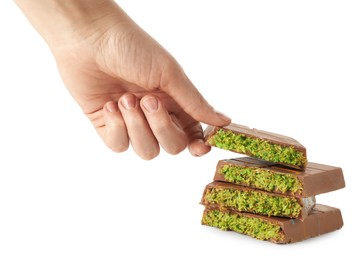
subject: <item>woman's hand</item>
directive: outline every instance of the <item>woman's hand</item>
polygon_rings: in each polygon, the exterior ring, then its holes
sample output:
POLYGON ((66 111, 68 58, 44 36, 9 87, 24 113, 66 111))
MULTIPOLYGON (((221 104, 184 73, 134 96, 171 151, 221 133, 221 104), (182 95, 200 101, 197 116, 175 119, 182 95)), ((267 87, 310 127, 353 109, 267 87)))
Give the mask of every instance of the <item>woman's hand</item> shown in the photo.
MULTIPOLYGON (((99 8, 87 10, 88 14, 82 13, 78 22, 74 13, 85 11, 80 2, 86 5, 90 5, 92 1, 75 1, 77 6, 73 6, 73 1, 48 0, 57 4, 58 13, 53 9, 54 17, 60 16, 67 26, 52 25, 59 28, 57 32, 47 27, 47 22, 35 21, 35 26, 48 43, 53 53, 63 80, 70 93, 81 107, 86 116, 90 119, 96 130, 107 146, 117 153, 127 150, 130 143, 137 154, 144 159, 151 159, 159 155, 159 144, 167 153, 176 154, 188 147, 191 155, 200 156, 208 152, 211 148, 204 144, 201 122, 213 125, 226 125, 230 123, 230 119, 214 110, 201 95, 188 78, 174 58, 160 45, 137 25, 112 1, 97 1, 99 8), (72 14, 68 15, 69 10, 73 10, 72 14)), ((32 14, 27 17, 32 21, 32 14)))

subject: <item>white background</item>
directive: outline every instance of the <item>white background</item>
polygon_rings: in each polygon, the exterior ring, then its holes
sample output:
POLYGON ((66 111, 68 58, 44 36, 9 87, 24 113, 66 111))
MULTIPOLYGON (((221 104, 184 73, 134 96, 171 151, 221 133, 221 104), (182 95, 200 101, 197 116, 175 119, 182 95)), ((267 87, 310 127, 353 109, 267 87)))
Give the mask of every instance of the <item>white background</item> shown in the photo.
POLYGON ((205 185, 211 181, 217 160, 239 156, 232 153, 215 149, 203 158, 193 158, 186 151, 177 156, 162 154, 154 160, 146 162, 138 158, 131 149, 126 153, 114 154, 105 147, 64 87, 60 79, 53 59, 45 44, 12 1, 0 1, 0 259, 191 259, 249 258, 260 259, 286 258, 305 259, 310 255, 346 257, 347 251, 361 255, 362 205, 361 193, 363 182, 362 158, 363 140, 362 116, 363 56, 363 9, 360 1, 162 1, 118 1, 134 19, 176 57, 194 83, 213 106, 232 117, 234 122, 293 137, 306 146, 310 161, 343 167, 347 188, 318 196, 316 201, 341 208, 345 225, 341 230, 303 242, 283 246, 257 240, 245 236, 200 225, 203 208, 199 203, 205 185))

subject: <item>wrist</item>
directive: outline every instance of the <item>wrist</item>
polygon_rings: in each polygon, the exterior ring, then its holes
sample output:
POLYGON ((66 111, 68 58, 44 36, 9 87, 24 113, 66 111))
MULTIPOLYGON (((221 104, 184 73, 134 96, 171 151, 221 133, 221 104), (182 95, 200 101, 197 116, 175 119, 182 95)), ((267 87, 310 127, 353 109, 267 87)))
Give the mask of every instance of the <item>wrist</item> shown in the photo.
POLYGON ((14 0, 22 10, 36 30, 38 31, 52 49, 57 47, 76 43, 90 37, 97 37, 102 34, 106 27, 110 26, 122 17, 120 13, 126 16, 114 1, 110 0, 24 0, 14 0))

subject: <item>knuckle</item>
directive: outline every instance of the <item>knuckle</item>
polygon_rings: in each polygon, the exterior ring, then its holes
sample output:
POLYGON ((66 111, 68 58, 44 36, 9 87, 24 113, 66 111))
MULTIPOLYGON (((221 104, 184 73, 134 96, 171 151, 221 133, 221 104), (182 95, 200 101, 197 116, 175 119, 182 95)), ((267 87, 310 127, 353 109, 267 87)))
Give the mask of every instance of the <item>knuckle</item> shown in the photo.
POLYGON ((124 152, 128 150, 128 144, 127 146, 125 145, 117 145, 119 146, 114 146, 110 147, 112 151, 116 153, 120 153, 124 152))
POLYGON ((116 143, 114 142, 108 142, 106 139, 105 142, 108 148, 110 148, 113 152, 118 153, 125 152, 129 147, 129 143, 127 142, 116 143))
POLYGON ((176 155, 180 153, 185 150, 185 149, 187 146, 186 142, 181 144, 180 144, 172 147, 166 150, 169 154, 176 155))
POLYGON ((147 161, 151 160, 155 158, 159 155, 160 151, 160 149, 158 148, 156 149, 149 150, 147 151, 139 152, 138 154, 142 159, 147 161))

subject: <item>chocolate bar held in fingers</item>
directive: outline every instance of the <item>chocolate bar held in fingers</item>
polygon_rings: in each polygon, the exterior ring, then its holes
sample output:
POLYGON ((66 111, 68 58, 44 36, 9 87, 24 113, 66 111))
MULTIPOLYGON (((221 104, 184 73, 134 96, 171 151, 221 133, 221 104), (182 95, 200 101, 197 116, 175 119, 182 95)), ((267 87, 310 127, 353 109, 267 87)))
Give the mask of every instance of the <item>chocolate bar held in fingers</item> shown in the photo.
POLYGON ((282 194, 272 193, 250 188, 235 184, 215 181, 206 186, 202 197, 201 204, 207 207, 213 206, 222 209, 232 210, 242 212, 247 212, 269 216, 275 216, 304 219, 308 215, 315 204, 315 197, 302 198, 290 196, 282 194))
POLYGON ((302 221, 298 219, 292 219, 276 217, 269 217, 248 213, 244 213, 222 210, 211 207, 204 210, 201 224, 214 227, 224 230, 229 230, 250 236, 254 238, 281 244, 292 243, 308 239, 340 229, 343 225, 343 221, 340 209, 319 204, 317 204, 308 216, 302 221))
POLYGON ((214 180, 219 181, 229 182, 270 192, 287 194, 296 196, 307 197, 313 196, 340 189, 345 187, 345 183, 342 168, 338 167, 315 163, 308 162, 306 169, 304 171, 300 171, 282 166, 278 164, 261 160, 256 158, 248 157, 244 157, 225 160, 220 160, 217 165, 214 180))
POLYGON ((268 161, 277 163, 298 169, 304 169, 307 164, 306 148, 294 139, 290 137, 251 128, 241 125, 232 123, 225 127, 208 126, 204 132, 206 144, 212 146, 262 159, 268 161))

